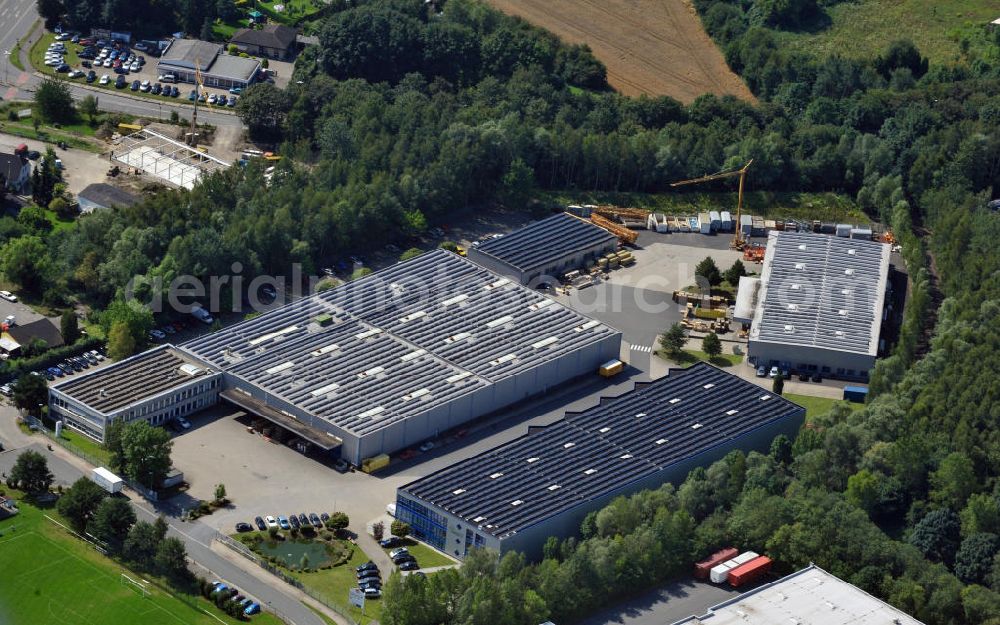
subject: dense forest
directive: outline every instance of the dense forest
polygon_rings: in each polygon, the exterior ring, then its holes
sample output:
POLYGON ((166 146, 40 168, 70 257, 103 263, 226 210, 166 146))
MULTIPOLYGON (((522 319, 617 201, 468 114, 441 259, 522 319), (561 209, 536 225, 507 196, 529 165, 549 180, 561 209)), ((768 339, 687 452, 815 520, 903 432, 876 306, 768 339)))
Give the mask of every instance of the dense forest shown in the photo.
POLYGON ((946 66, 929 65, 912 42, 889 42, 878 59, 804 58, 784 52, 774 31, 811 18, 794 7, 822 10, 822 4, 762 0, 694 0, 708 30, 761 103, 705 96, 686 107, 668 98, 624 98, 606 89, 603 68, 585 47, 563 45, 550 35, 471 0, 439 1, 440 15, 420 0, 358 2, 327 17, 319 28, 320 44, 303 53, 287 91, 266 84, 249 89, 237 109, 255 136, 287 154, 267 183, 259 163, 213 175, 194 191, 166 191, 130 209, 102 211, 81 218, 75 228, 52 231, 34 221, 0 218, 0 265, 33 277, 24 287, 56 306, 79 300, 100 309, 109 306, 132 276, 222 275, 238 260, 245 274, 286 275, 295 261, 309 271, 342 257, 414 237, 455 211, 493 204, 528 209, 535 189, 665 191, 672 180, 714 172, 755 158, 751 185, 762 190, 835 191, 849 195, 874 217, 891 225, 900 239, 913 284, 900 343, 872 375, 872 400, 861 413, 833 412, 816 419, 792 441, 778 439, 768 453, 734 454, 678 484, 618 501, 586 520, 579 538, 549 543, 544 561, 529 565, 516 556, 474 556, 459 570, 389 581, 382 620, 388 625, 565 623, 627 594, 688 572, 691 561, 732 542, 774 556, 781 572, 814 562, 933 625, 1000 624, 1000 383, 1000 253, 1000 217, 985 206, 1000 193, 1000 33, 992 31, 993 55, 968 57, 946 66))

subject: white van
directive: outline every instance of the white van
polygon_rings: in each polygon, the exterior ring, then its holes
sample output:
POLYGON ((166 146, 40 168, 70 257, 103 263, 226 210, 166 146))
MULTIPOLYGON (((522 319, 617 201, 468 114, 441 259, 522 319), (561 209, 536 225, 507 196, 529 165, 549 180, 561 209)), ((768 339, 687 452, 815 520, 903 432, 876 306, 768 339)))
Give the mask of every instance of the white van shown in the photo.
POLYGON ((199 305, 201 304, 195 304, 192 309, 191 314, 197 319, 203 323, 207 325, 213 324, 214 320, 211 314, 206 310, 199 305))

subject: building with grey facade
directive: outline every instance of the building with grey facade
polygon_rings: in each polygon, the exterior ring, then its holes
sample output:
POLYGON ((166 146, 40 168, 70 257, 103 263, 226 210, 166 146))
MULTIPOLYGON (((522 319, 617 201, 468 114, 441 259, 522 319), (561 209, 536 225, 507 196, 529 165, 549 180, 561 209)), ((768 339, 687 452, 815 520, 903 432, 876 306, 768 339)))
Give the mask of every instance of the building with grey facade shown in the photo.
POLYGON ((551 536, 564 537, 576 534, 584 517, 617 497, 671 482, 680 483, 693 468, 708 465, 733 450, 766 450, 777 434, 795 435, 804 418, 804 409, 745 380, 702 362, 685 369, 671 369, 668 375, 653 382, 637 384, 634 390, 541 428, 534 428, 518 439, 452 465, 401 487, 397 492, 396 517, 410 524, 413 535, 450 555, 462 558, 471 547, 520 551, 537 558, 545 541, 551 536))
POLYGON ((772 231, 769 235, 759 283, 740 282, 755 289, 753 298, 738 295, 737 301, 755 301, 755 306, 749 334, 748 351, 749 361, 758 366, 780 366, 799 373, 819 373, 826 377, 865 380, 877 357, 890 263, 890 245, 868 240, 839 238, 820 234, 772 231))
POLYGON ((582 219, 566 213, 561 213, 536 222, 498 238, 491 239, 468 250, 468 258, 495 272, 514 278, 522 284, 536 284, 546 277, 555 282, 569 271, 583 268, 586 263, 617 249, 618 238, 606 230, 582 219))
POLYGON ((222 45, 214 43, 190 39, 174 39, 163 52, 157 64, 157 71, 162 75, 172 74, 179 82, 196 83, 196 73, 200 73, 203 84, 208 87, 215 87, 227 89, 235 87, 246 88, 254 81, 260 68, 260 62, 255 59, 224 54, 222 45))
POLYGON ((855 586, 814 565, 809 566, 771 583, 761 586, 707 609, 706 613, 677 621, 672 625, 774 625, 780 623, 818 625, 860 625, 864 624, 907 625, 923 625, 921 622, 855 586))
POLYGON ((340 456, 353 464, 424 441, 468 421, 549 390, 570 379, 596 373, 601 363, 619 356, 621 333, 451 252, 435 250, 341 286, 305 297, 257 317, 183 343, 179 349, 209 368, 222 372, 225 400, 292 431, 324 450, 339 450, 340 456))
POLYGON ((49 388, 49 414, 55 419, 60 419, 69 427, 103 443, 106 426, 117 420, 128 422, 141 418, 155 425, 162 425, 176 418, 193 414, 217 403, 221 387, 221 374, 198 363, 180 351, 168 345, 163 345, 94 371, 60 381, 49 388))

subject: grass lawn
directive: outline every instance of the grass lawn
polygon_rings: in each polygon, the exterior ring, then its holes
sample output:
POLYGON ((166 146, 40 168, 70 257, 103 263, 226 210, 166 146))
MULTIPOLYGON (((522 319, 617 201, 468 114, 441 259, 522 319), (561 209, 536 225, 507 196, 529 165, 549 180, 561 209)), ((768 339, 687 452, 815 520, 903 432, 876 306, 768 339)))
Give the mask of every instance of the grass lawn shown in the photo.
POLYGON ((971 57, 988 55, 991 47, 984 26, 1000 15, 1000 7, 995 0, 896 0, 889 2, 878 0, 857 0, 839 3, 826 9, 830 25, 813 32, 779 32, 779 40, 791 49, 821 58, 833 53, 858 58, 872 58, 884 52, 891 40, 909 38, 933 64, 950 62, 961 58, 961 40, 968 39, 971 57))
POLYGON ((225 23, 217 19, 213 24, 212 27, 213 38, 218 41, 224 41, 228 42, 232 37, 236 30, 246 27, 245 20, 239 20, 233 23, 225 23))
POLYGON ((75 220, 62 220, 53 210, 45 209, 44 213, 46 217, 53 226, 53 231, 56 232, 73 228, 76 224, 75 220))
POLYGON ((269 16, 272 20, 287 24, 290 24, 300 19, 305 18, 319 11, 325 5, 317 0, 261 0, 256 5, 261 12, 269 16), (281 11, 276 10, 278 6, 282 7, 281 11))
MULTIPOLYGON (((55 33, 49 32, 44 32, 31 48, 29 52, 29 60, 32 66, 37 70, 45 74, 53 76, 58 75, 54 67, 44 65, 44 58, 49 46, 55 41, 55 33)), ((76 53, 83 49, 78 44, 74 44, 69 41, 65 41, 66 53, 64 57, 65 62, 72 68, 78 68, 80 64, 80 60, 76 53)))
POLYGON ((88 455, 100 461, 102 465, 108 466, 110 459, 110 453, 100 444, 86 436, 68 428, 63 428, 61 435, 61 441, 69 447, 74 447, 88 455))
POLYGON ((837 403, 843 403, 850 407, 853 412, 858 412, 864 408, 866 404, 850 402, 828 398, 786 393, 783 397, 805 408, 807 421, 830 411, 837 403))
MULTIPOLYGON (((309 573, 293 572, 289 573, 326 602, 337 605, 362 625, 367 625, 372 621, 380 621, 381 613, 381 601, 376 599, 365 601, 365 614, 362 618, 361 610, 348 603, 348 590, 356 586, 356 577, 355 568, 370 559, 359 547, 353 547, 353 552, 350 561, 345 564, 328 569, 309 573)), ((383 579, 387 579, 388 571, 383 571, 383 579)))
POLYGON ((85 139, 73 134, 54 129, 48 126, 40 126, 37 132, 29 121, 26 123, 22 121, 17 122, 3 121, 0 125, 0 131, 27 139, 31 139, 54 144, 60 141, 64 141, 72 148, 81 149, 97 153, 102 152, 102 147, 93 141, 85 139))
POLYGON ((707 362, 721 368, 728 368, 740 364, 743 360, 743 355, 729 354, 724 353, 711 359, 705 352, 698 350, 690 350, 684 349, 681 354, 676 357, 669 356, 664 352, 658 350, 656 354, 664 359, 682 366, 687 366, 699 361, 707 362))
MULTIPOLYGON (((0 618, 6 623, 72 623, 76 625, 130 625, 137 622, 146 625, 212 625, 237 623, 200 597, 188 596, 180 597, 150 585, 150 595, 144 598, 132 587, 122 585, 120 576, 124 569, 112 560, 101 555, 83 541, 69 534, 43 517, 43 511, 22 501, 20 514, 0 522, 0 568, 17 574, 6 575, 0 587, 0 618)), ((281 622, 271 614, 260 614, 252 622, 268 625, 277 625, 281 622)), ((134 579, 143 579, 142 573, 126 572, 134 579)), ((57 516, 53 509, 44 512, 53 518, 57 516)))
MULTIPOLYGON (((866 223, 871 221, 851 199, 846 196, 833 193, 804 193, 751 191, 744 194, 744 213, 777 219, 816 219, 833 222, 866 223)), ((619 206, 643 208, 675 215, 691 215, 712 210, 728 210, 736 213, 736 193, 668 193, 654 194, 557 191, 540 193, 540 200, 564 206, 568 204, 614 204, 619 206)))
MULTIPOLYGON (((415 557, 421 568, 429 568, 442 566, 455 565, 456 561, 444 555, 435 549, 415 540, 411 538, 407 538, 402 541, 401 546, 405 547, 411 555, 415 557)), ((392 549, 385 549, 387 554, 392 549)))

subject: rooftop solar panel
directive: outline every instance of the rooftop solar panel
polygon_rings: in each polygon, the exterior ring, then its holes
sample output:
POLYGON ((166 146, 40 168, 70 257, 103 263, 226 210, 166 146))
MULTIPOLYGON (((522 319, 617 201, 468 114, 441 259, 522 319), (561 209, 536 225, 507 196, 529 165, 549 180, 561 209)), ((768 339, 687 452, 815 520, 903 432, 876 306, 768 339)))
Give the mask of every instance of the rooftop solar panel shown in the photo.
POLYGON ((764 425, 804 413, 802 408, 745 380, 702 362, 686 369, 673 369, 667 377, 636 386, 635 390, 579 413, 568 413, 563 420, 472 458, 455 464, 402 487, 399 491, 415 496, 478 525, 484 532, 500 537, 518 531, 586 501, 599 497, 764 425))
POLYGON ((502 237, 489 240, 479 245, 477 249, 482 253, 493 257, 523 272, 529 272, 545 268, 568 255, 589 247, 603 243, 611 244, 615 243, 615 236, 603 229, 591 223, 565 213, 561 213, 528 225, 502 237))

